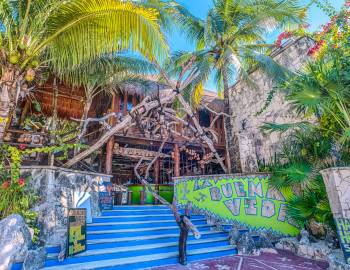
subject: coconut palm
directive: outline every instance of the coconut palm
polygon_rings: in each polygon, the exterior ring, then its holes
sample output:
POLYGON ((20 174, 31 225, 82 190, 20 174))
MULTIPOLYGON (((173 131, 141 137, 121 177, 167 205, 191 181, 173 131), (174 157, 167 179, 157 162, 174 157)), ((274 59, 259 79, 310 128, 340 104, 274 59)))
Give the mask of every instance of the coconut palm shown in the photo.
POLYGON ((83 113, 81 118, 80 133, 83 125, 83 121, 87 118, 94 97, 103 92, 110 94, 119 90, 121 85, 128 83, 137 82, 139 83, 144 82, 143 76, 156 72, 154 66, 148 61, 140 58, 118 54, 113 54, 111 55, 106 55, 95 58, 90 61, 84 63, 73 69, 63 71, 57 75, 67 83, 72 86, 83 87, 85 96, 83 113))
MULTIPOLYGON (((273 46, 265 43, 265 35, 274 29, 301 24, 306 9, 299 6, 297 0, 215 0, 213 8, 209 10, 207 18, 203 20, 190 16, 184 10, 181 14, 185 15, 179 18, 187 29, 188 38, 194 40, 197 46, 197 51, 192 55, 196 56, 197 61, 207 62, 201 64, 205 74, 202 78, 208 78, 208 66, 215 72, 215 77, 220 90, 223 89, 223 94, 225 103, 226 113, 230 114, 229 94, 230 84, 239 79, 244 79, 249 81, 248 74, 249 69, 261 67, 275 78, 282 78, 284 75, 284 70, 279 67, 274 61, 265 55, 265 51, 273 46)), ((239 163, 239 155, 231 156, 231 169, 236 172, 240 170, 239 163)), ((232 130, 231 122, 226 117, 226 130, 232 130)), ((226 142, 236 144, 237 140, 235 137, 234 142, 226 142)), ((200 69, 196 73, 201 74, 200 69)), ((230 149, 229 144, 226 149, 230 149)))
POLYGON ((10 111, 15 108, 19 98, 27 93, 40 72, 49 66, 56 72, 61 72, 75 67, 83 62, 108 53, 129 50, 136 51, 148 57, 162 58, 167 54, 167 48, 159 24, 159 12, 155 9, 144 7, 142 3, 118 0, 70 0, 66 1, 52 0, 29 0, 25 1, 9 0, 0 0, 0 128, 0 141, 2 141, 6 124, 10 117, 10 111))

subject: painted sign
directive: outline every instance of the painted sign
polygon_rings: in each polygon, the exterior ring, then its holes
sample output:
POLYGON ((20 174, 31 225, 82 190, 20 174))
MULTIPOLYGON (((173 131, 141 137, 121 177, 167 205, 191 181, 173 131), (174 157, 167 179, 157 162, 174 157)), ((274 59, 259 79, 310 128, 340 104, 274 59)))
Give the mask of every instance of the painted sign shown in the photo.
POLYGON ((119 144, 115 144, 114 151, 114 153, 118 155, 125 156, 137 159, 141 158, 153 160, 152 159, 157 156, 160 158, 168 158, 171 156, 164 154, 160 153, 160 155, 158 152, 141 149, 135 148, 130 148, 120 147, 119 144))
POLYGON ((70 208, 68 212, 68 246, 67 251, 68 257, 72 256, 85 251, 86 249, 86 209, 84 208, 70 208))
POLYGON ((286 216, 286 198, 291 195, 291 191, 285 190, 282 192, 268 185, 268 175, 243 176, 241 177, 227 176, 218 176, 212 177, 208 176, 200 178, 177 179, 175 182, 175 195, 178 204, 183 207, 190 201, 194 207, 212 216, 231 224, 238 223, 246 226, 252 229, 270 229, 275 232, 284 235, 295 236, 300 232, 286 216))
POLYGON ((335 220, 337 231, 339 238, 341 247, 347 264, 350 264, 350 219, 340 218, 336 218, 335 220))
POLYGON ((113 208, 113 186, 111 182, 104 181, 100 187, 99 188, 99 200, 100 210, 112 210, 113 208))

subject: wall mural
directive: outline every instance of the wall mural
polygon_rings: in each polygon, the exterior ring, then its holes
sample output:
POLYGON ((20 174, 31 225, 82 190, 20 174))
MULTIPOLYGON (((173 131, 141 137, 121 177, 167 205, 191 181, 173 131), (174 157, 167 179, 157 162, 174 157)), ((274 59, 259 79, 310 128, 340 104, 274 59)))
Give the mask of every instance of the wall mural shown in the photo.
POLYGON ((219 176, 196 178, 192 177, 175 179, 175 195, 177 202, 181 207, 185 207, 188 202, 191 201, 194 209, 200 210, 205 214, 207 214, 231 224, 237 223, 253 229, 270 229, 277 233, 293 236, 297 235, 299 231, 286 216, 286 198, 292 194, 290 190, 279 191, 273 188, 268 185, 268 175, 255 175, 253 176, 219 176))

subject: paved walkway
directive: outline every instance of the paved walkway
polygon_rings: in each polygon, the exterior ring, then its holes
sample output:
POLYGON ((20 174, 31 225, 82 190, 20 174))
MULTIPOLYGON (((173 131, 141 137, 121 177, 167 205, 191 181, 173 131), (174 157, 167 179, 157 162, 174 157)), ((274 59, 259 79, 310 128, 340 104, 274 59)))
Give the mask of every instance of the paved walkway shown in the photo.
POLYGON ((328 268, 328 263, 301 258, 289 252, 282 251, 278 251, 279 254, 268 254, 266 253, 259 256, 230 256, 209 260, 205 260, 189 264, 187 266, 175 265, 164 267, 151 268, 153 270, 226 270, 324 270, 328 268))

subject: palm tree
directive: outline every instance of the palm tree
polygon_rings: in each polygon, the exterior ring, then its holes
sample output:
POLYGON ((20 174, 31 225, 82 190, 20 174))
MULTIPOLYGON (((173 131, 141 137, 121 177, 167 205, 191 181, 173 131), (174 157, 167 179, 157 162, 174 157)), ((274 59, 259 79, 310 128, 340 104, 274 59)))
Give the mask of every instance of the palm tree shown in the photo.
POLYGON ((148 61, 140 58, 118 54, 114 54, 110 55, 104 55, 83 63, 76 68, 64 71, 57 75, 67 83, 73 86, 82 87, 85 94, 84 107, 79 130, 81 133, 84 122, 87 118, 94 97, 103 92, 110 94, 119 91, 117 88, 126 83, 138 82, 139 83, 144 82, 143 76, 151 73, 155 71, 154 66, 148 61))
POLYGON ((73 68, 84 62, 105 54, 127 50, 136 51, 146 56, 161 59, 167 54, 167 47, 159 25, 159 13, 155 8, 144 7, 142 3, 118 0, 70 0, 66 1, 52 0, 29 0, 25 1, 11 0, 0 0, 0 135, 0 140, 2 142, 6 125, 10 120, 11 111, 15 108, 20 97, 25 95, 38 77, 38 74, 49 66, 53 70, 59 73, 67 69, 73 68))
MULTIPOLYGON (((196 61, 202 61, 201 67, 204 68, 204 75, 198 77, 204 79, 208 78, 208 67, 215 72, 215 77, 220 90, 223 89, 223 93, 225 105, 225 112, 231 116, 229 97, 230 84, 239 79, 244 79, 249 82, 248 74, 252 67, 260 67, 273 76, 273 78, 278 78, 283 76, 283 70, 271 59, 265 55, 266 51, 273 46, 265 43, 265 38, 266 34, 274 29, 301 23, 306 10, 299 6, 297 0, 214 0, 214 7, 210 9, 205 20, 201 20, 192 16, 183 11, 181 14, 185 16, 179 18, 187 29, 188 38, 196 42, 197 50, 194 54, 196 57, 196 61)), ((231 165, 230 171, 240 172, 240 165, 237 136, 233 136, 232 141, 229 141, 230 137, 228 133, 232 132, 232 127, 231 120, 226 117, 225 121, 226 135, 227 140, 226 145, 227 149, 233 149, 229 158, 231 165)), ((198 74, 203 72, 198 69, 198 74)))

